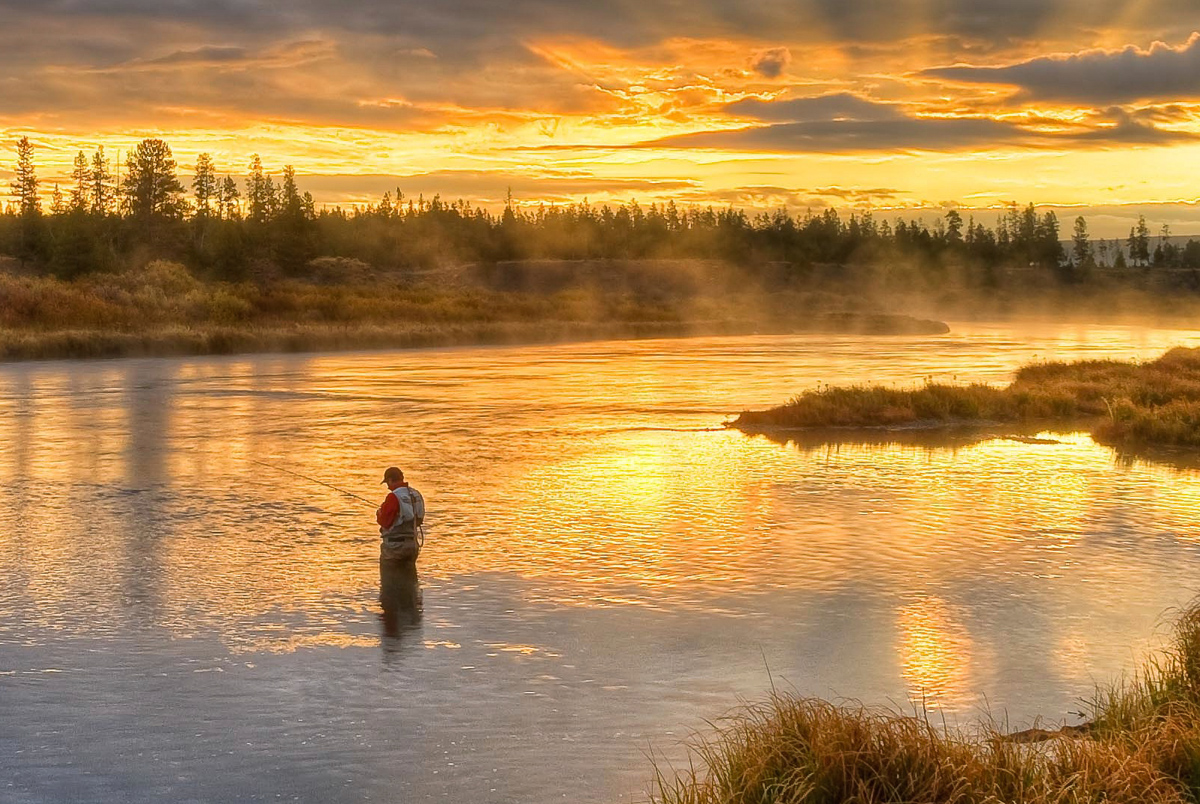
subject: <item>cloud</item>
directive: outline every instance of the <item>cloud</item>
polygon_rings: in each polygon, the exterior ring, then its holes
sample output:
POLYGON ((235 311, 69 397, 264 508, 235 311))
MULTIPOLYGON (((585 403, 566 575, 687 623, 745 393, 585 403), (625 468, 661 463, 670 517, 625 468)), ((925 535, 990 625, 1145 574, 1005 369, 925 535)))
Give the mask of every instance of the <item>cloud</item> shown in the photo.
POLYGON ((330 43, 317 40, 302 40, 282 44, 260 52, 255 52, 243 47, 208 45, 192 49, 177 50, 164 56, 145 59, 137 59, 110 67, 107 71, 120 72, 129 70, 171 67, 221 67, 226 66, 292 68, 313 60, 330 57, 334 54, 330 43))
POLYGON ((1019 88, 1023 96, 1034 99, 1099 104, 1124 103, 1156 99, 1175 100, 1200 97, 1200 33, 1194 33, 1185 44, 1175 47, 1159 42, 1144 50, 1133 46, 1120 50, 1091 50, 1068 55, 1047 56, 1001 67, 954 66, 924 70, 923 75, 967 83, 1008 85, 1019 88))
POLYGON ((165 56, 140 62, 149 65, 204 64, 218 64, 245 61, 247 56, 246 49, 238 47, 205 46, 191 50, 179 50, 165 56))
POLYGON ((792 62, 792 55, 789 49, 785 47, 777 47, 760 51, 752 59, 751 66, 753 71, 762 76, 771 79, 778 78, 792 62))
POLYGON ((1063 147, 1082 144, 1160 145, 1200 139, 1200 133, 1157 128, 1148 122, 1111 111, 1097 124, 1051 129, 982 116, 916 116, 905 113, 899 104, 881 103, 843 92, 830 95, 774 101, 746 100, 727 105, 723 111, 737 117, 748 117, 771 123, 767 125, 693 133, 641 143, 636 147, 687 148, 765 152, 835 154, 882 151, 887 152, 946 152, 1004 146, 1031 147, 1063 147))
POLYGON ((516 198, 530 198, 567 201, 586 196, 641 196, 650 197, 671 195, 698 188, 697 182, 679 179, 607 179, 590 175, 536 175, 482 171, 443 170, 409 175, 320 174, 299 176, 298 181, 304 189, 310 190, 319 198, 348 199, 376 199, 399 188, 409 199, 423 194, 427 199, 439 194, 445 199, 463 198, 477 203, 492 204, 503 201, 510 190, 516 198))
MULTIPOLYGON (((307 120, 306 100, 314 96, 317 109, 394 99, 418 106, 551 114, 615 112, 645 116, 646 109, 630 109, 620 90, 544 57, 543 42, 585 41, 612 48, 618 58, 642 47, 646 53, 672 42, 720 42, 737 49, 743 80, 775 80, 795 70, 788 60, 838 54, 851 61, 910 58, 934 41, 955 41, 972 53, 989 53, 1035 37, 1078 37, 1081 29, 1104 30, 1116 20, 1158 30, 1200 17, 1192 0, 1142 0, 1131 11, 1128 0, 761 0, 695 0, 685 3, 638 0, 512 0, 503 4, 478 0, 290 0, 284 5, 269 0, 0 0, 0 118, 42 120, 56 126, 121 109, 133 126, 155 126, 170 108, 224 114, 231 103, 212 109, 203 85, 212 74, 291 69, 291 81, 251 78, 285 120, 307 120), (106 82, 88 77, 106 71, 123 74, 125 80, 106 82), (145 101, 160 95, 163 82, 169 82, 173 101, 145 101)), ((695 111, 695 103, 672 109, 680 121, 695 111)), ((252 106, 239 100, 232 107, 252 115, 252 106)), ((705 75, 697 85, 720 92, 727 87, 710 87, 705 75)))
POLYGON ((905 193, 901 190, 892 188, 857 188, 825 187, 823 188, 815 188, 811 192, 819 196, 840 198, 845 200, 858 201, 866 199, 889 199, 905 193))
POLYGON ((771 101, 748 99, 724 106, 725 113, 739 117, 747 117, 768 122, 813 122, 835 120, 879 121, 900 119, 904 116, 897 105, 877 102, 849 93, 836 93, 820 96, 771 101))
POLYGON ((898 120, 839 120, 786 123, 683 135, 643 143, 642 147, 667 148, 688 148, 785 153, 838 154, 878 151, 951 151, 1022 142, 1032 144, 1032 137, 1017 126, 988 118, 907 118, 898 120))

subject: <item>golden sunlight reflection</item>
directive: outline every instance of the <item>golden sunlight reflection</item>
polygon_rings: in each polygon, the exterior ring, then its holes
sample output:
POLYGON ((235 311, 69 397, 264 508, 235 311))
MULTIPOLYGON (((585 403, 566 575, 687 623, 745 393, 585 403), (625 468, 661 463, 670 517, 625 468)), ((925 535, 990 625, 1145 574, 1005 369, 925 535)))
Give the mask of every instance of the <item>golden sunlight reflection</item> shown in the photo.
POLYGON ((933 596, 921 598, 897 611, 898 654, 902 675, 908 687, 910 698, 923 703, 927 708, 940 708, 943 699, 960 695, 971 683, 972 646, 969 635, 944 600, 933 596))

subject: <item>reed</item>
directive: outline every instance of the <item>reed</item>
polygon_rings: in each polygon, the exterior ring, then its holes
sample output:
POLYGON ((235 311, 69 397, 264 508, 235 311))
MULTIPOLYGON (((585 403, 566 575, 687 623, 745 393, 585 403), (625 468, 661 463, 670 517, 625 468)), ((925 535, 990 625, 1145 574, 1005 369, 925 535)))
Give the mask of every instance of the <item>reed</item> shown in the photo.
POLYGON ((1006 802, 1037 804, 1107 802, 1200 802, 1200 608, 1195 604, 1178 615, 1171 643, 1130 679, 1098 691, 1091 705, 1092 725, 1073 736, 1030 745, 1004 738, 994 723, 983 723, 970 732, 932 725, 927 717, 773 693, 763 704, 749 706, 719 723, 712 734, 692 740, 693 765, 681 773, 659 767, 650 797, 660 804, 741 804, 745 803, 848 804, 1006 802))
POLYGON ((1179 347, 1150 362, 1089 361, 1044 363, 1022 367, 1008 387, 930 383, 909 390, 876 386, 824 387, 800 395, 784 405, 763 411, 742 413, 733 425, 750 433, 789 428, 848 427, 892 427, 900 425, 927 425, 1048 422, 1064 422, 1088 426, 1099 441, 1119 445, 1200 446, 1200 350, 1179 347))

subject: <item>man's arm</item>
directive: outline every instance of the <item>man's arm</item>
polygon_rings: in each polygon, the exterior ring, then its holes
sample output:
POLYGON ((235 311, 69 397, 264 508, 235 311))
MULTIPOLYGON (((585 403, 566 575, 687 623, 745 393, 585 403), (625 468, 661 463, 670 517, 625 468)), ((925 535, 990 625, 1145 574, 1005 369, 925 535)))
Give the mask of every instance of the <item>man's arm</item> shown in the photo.
POLYGON ((377 522, 381 528, 385 529, 391 526, 399 512, 399 502, 394 494, 389 494, 377 511, 377 522))

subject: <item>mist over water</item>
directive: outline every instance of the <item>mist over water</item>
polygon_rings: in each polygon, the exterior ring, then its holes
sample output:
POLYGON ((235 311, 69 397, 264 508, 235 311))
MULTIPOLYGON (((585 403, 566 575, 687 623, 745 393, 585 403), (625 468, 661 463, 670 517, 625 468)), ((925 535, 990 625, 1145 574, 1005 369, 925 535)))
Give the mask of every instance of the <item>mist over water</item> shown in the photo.
POLYGON ((1038 715, 1063 719, 1098 682, 1116 677, 1157 641, 1160 615, 1194 595, 1200 566, 1200 484, 1194 471, 1120 458, 1078 432, 1033 439, 916 437, 900 443, 782 444, 720 428, 737 411, 776 404, 819 383, 1001 382, 1030 359, 1150 358, 1175 345, 1200 345, 1200 332, 1127 327, 954 325, 951 336, 890 338, 791 336, 612 342, 518 348, 11 365, 0 367, 0 749, 2 801, 578 801, 642 800, 651 772, 646 752, 679 760, 679 739, 772 683, 805 694, 907 706, 913 700, 953 722, 969 722, 985 709, 1019 727, 1038 715), (418 580, 384 576, 384 614, 372 510, 337 492, 255 464, 261 460, 382 500, 381 469, 396 463, 427 497, 430 513, 418 580))

